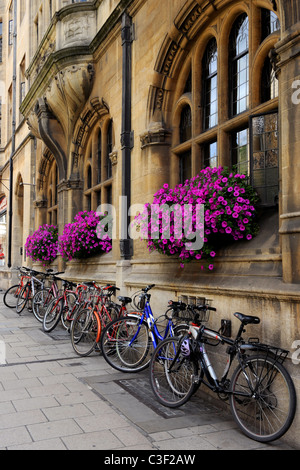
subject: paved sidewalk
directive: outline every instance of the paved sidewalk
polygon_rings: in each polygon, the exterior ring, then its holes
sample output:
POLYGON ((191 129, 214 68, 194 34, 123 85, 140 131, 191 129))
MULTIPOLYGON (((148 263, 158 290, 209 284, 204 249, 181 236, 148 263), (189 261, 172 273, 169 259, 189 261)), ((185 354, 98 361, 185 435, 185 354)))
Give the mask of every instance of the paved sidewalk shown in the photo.
POLYGON ((27 309, 20 317, 16 312, 5 307, 0 293, 0 341, 5 343, 7 364, 0 366, 0 450, 97 450, 116 451, 146 450, 154 452, 176 450, 252 450, 257 449, 282 450, 291 449, 280 440, 270 445, 260 444, 245 437, 236 427, 229 412, 220 409, 204 400, 198 395, 180 409, 171 410, 158 405, 149 387, 147 372, 129 375, 120 373, 111 368, 99 354, 86 358, 78 357, 73 351, 68 334, 59 327, 50 334, 43 333, 42 326, 27 309))

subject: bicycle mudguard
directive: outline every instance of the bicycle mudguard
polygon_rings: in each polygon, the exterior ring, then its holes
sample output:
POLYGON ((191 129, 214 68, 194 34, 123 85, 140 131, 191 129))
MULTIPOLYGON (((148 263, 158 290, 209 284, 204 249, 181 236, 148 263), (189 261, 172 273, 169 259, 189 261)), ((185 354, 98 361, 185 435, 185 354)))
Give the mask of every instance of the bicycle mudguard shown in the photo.
POLYGON ((97 324, 97 329, 98 333, 96 339, 96 343, 99 343, 100 341, 102 331, 102 327, 100 317, 96 314, 95 313, 97 324))
POLYGON ((124 317, 132 318, 136 319, 141 320, 142 315, 143 317, 143 312, 139 313, 140 312, 126 312, 124 315, 124 317))

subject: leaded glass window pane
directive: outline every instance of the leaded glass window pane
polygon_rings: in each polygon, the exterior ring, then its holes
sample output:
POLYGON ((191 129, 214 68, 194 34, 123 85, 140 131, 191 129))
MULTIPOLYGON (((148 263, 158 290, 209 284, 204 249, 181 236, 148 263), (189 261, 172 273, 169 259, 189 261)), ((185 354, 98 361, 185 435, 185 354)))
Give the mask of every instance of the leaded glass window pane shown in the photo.
POLYGON ((214 37, 209 43, 206 49, 203 60, 203 71, 204 81, 203 85, 204 95, 204 128, 208 129, 217 125, 218 123, 218 105, 217 62, 218 57, 217 50, 217 43, 214 37))
POLYGON ((232 165, 236 167, 238 173, 243 174, 249 175, 250 171, 249 148, 249 133, 248 129, 244 129, 239 131, 232 134, 232 165))
POLYGON ((184 106, 181 112, 180 129, 180 143, 184 142, 190 139, 191 138, 192 122, 191 109, 189 105, 185 105, 187 106, 184 106))
POLYGON ((230 73, 229 82, 231 86, 231 115, 237 115, 247 110, 249 106, 249 49, 248 51, 249 43, 249 22, 247 14, 243 14, 234 23, 230 37, 230 68, 229 66, 230 73))
POLYGON ((252 171, 252 184, 256 189, 260 196, 262 204, 273 205, 278 203, 279 158, 278 139, 278 113, 273 113, 252 117, 251 122, 251 149, 252 171))

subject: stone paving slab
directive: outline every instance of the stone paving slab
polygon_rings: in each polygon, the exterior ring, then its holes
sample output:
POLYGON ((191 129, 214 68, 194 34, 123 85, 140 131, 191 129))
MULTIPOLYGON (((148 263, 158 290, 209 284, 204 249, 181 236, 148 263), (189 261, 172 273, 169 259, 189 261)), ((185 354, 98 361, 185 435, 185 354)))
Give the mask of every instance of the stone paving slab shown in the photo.
POLYGON ((111 368, 99 354, 84 358, 78 357, 73 350, 67 333, 60 326, 51 334, 45 334, 42 330, 42 326, 27 309, 19 317, 14 310, 4 307, 0 293, 0 340, 6 343, 6 364, 0 366, 0 450, 96 450, 126 452, 141 450, 155 452, 177 450, 265 450, 291 449, 280 440, 270 445, 260 444, 245 437, 237 428, 229 412, 210 403, 198 394, 188 403, 178 410, 163 409, 155 400, 148 385, 147 371, 139 374, 122 374, 111 368))

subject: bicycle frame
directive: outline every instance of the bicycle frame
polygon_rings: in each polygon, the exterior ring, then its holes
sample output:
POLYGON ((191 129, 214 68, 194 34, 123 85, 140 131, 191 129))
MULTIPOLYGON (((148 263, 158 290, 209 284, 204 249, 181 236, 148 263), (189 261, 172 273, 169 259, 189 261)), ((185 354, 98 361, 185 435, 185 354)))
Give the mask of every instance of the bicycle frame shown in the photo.
POLYGON ((205 339, 204 342, 202 336, 206 336, 218 341, 230 345, 231 347, 235 345, 235 341, 229 338, 225 337, 221 335, 217 332, 204 327, 205 326, 198 327, 194 325, 191 325, 189 331, 199 347, 197 354, 198 359, 200 360, 201 366, 208 381, 208 382, 202 379, 202 382, 212 390, 217 391, 223 391, 223 387, 219 385, 226 380, 231 365, 234 357, 236 354, 236 349, 229 348, 229 351, 226 364, 223 373, 221 380, 219 381, 217 377, 206 350, 205 343, 205 339))
MULTIPOLYGON (((264 352, 267 356, 269 351, 276 357, 276 361, 283 363, 288 351, 262 344, 256 341, 252 342, 244 343, 241 336, 245 325, 241 324, 237 337, 233 339, 226 337, 215 331, 202 326, 197 326, 192 324, 188 330, 197 345, 196 356, 200 362, 202 369, 207 381, 199 377, 195 380, 199 380, 211 390, 218 393, 224 393, 229 394, 233 393, 237 396, 249 397, 249 393, 245 393, 240 391, 231 392, 226 386, 226 382, 229 371, 234 358, 237 357, 239 363, 244 373, 245 378, 253 395, 257 392, 253 387, 251 381, 248 376, 245 365, 245 351, 257 351, 264 352), (221 379, 219 380, 211 363, 205 347, 205 342, 207 342, 207 337, 229 345, 227 352, 227 361, 221 379)), ((174 365, 176 358, 170 368, 174 365)), ((180 353, 178 351, 176 356, 180 353)))
POLYGON ((138 330, 128 345, 131 346, 134 342, 139 333, 142 324, 145 320, 147 322, 153 345, 154 349, 156 348, 160 341, 164 340, 168 335, 173 336, 172 328, 173 324, 171 320, 169 319, 166 326, 164 336, 159 333, 153 313, 150 304, 150 294, 145 294, 146 301, 144 309, 142 315, 129 314, 127 315, 129 318, 132 317, 140 319, 138 330))

